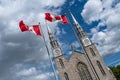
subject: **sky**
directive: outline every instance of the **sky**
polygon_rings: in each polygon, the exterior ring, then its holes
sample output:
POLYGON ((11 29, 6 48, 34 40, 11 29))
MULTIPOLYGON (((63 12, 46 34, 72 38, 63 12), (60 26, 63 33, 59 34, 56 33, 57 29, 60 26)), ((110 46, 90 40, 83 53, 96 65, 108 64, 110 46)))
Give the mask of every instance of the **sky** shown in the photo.
MULTIPOLYGON (((118 0, 56 0, 4 0, 0 0, 0 80, 55 80, 53 72, 51 68, 51 66, 47 53, 43 39, 43 38, 32 33, 28 32, 21 32, 18 25, 20 20, 24 20, 24 21, 27 25, 31 25, 41 23, 41 29, 43 32, 45 36, 46 42, 51 52, 51 48, 49 43, 49 39, 47 33, 46 26, 44 18, 44 13, 49 12, 52 14, 57 15, 66 14, 68 19, 69 19, 70 24, 65 25, 60 23, 55 22, 51 23, 49 22, 48 24, 55 36, 59 43, 64 54, 68 57, 71 55, 71 50, 70 45, 72 44, 75 46, 76 50, 81 51, 81 49, 78 43, 77 39, 76 39, 71 27, 75 28, 74 27, 73 22, 69 13, 68 9, 70 9, 76 19, 80 24, 86 32, 89 37, 96 46, 100 53, 106 65, 111 66, 115 66, 119 64, 120 64, 120 35, 119 37, 120 31, 120 1, 118 0)), ((52 53, 51 56, 52 58, 52 53)))

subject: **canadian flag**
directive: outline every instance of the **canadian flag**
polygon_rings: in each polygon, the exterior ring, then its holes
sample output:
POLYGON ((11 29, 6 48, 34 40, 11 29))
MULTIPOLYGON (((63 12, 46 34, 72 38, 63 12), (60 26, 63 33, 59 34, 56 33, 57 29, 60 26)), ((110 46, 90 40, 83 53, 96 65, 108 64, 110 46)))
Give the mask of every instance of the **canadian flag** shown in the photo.
POLYGON ((22 19, 19 23, 20 30, 23 32, 26 31, 30 31, 36 34, 37 35, 41 36, 41 32, 39 26, 40 25, 33 25, 30 27, 24 24, 23 20, 22 19))
POLYGON ((62 21, 62 23, 67 24, 69 23, 67 19, 66 15, 58 15, 58 16, 50 14, 51 13, 45 13, 45 19, 51 22, 58 21, 62 21))
POLYGON ((30 30, 29 29, 29 27, 28 26, 24 24, 23 20, 22 19, 19 23, 19 26, 22 32, 30 30))
POLYGON ((31 31, 37 35, 40 35, 41 37, 41 32, 39 28, 39 25, 34 25, 31 27, 29 27, 29 31, 31 31))

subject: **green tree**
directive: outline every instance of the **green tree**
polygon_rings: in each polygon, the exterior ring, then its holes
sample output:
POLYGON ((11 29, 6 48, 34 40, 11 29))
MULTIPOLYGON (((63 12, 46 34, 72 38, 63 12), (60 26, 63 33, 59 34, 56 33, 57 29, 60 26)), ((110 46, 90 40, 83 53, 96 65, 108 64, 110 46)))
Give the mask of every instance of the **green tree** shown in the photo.
POLYGON ((119 65, 115 67, 108 67, 111 69, 117 80, 120 80, 120 65, 119 65))

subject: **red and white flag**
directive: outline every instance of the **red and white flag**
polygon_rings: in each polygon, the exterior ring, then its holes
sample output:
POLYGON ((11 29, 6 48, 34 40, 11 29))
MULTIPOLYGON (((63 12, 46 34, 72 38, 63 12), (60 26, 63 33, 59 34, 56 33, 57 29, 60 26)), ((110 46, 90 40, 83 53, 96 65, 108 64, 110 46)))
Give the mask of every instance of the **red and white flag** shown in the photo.
POLYGON ((19 23, 19 26, 22 32, 27 31, 29 30, 28 26, 24 24, 23 20, 22 19, 19 23))
POLYGON ((66 15, 58 15, 58 16, 50 14, 51 13, 45 13, 45 19, 51 22, 58 21, 62 21, 62 23, 67 24, 69 23, 67 19, 66 15))
POLYGON ((37 35, 41 36, 41 32, 39 26, 40 25, 33 25, 30 27, 24 24, 23 20, 22 19, 19 23, 19 26, 22 32, 26 31, 30 31, 36 34, 37 35))
POLYGON ((41 32, 39 28, 39 25, 34 25, 31 27, 29 27, 29 31, 31 31, 37 35, 40 35, 41 37, 41 32))

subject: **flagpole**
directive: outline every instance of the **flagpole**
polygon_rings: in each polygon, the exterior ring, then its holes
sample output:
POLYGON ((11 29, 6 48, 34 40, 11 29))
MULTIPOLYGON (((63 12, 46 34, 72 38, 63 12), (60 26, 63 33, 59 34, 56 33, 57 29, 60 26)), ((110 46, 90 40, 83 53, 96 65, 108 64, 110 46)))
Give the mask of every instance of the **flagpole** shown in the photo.
MULTIPOLYGON (((54 66, 52 59, 51 60, 51 61, 54 73, 56 80, 58 80, 58 77, 55 69, 54 66)), ((48 27, 46 19, 45 21, 47 29, 48 32, 48 27)), ((53 54, 53 49, 52 52, 53 54)))
MULTIPOLYGON (((50 53, 47 45, 45 39, 42 29, 41 27, 41 31, 43 35, 43 39, 45 44, 45 48, 46 47, 49 59, 52 66, 53 72, 54 72, 55 80, 58 80, 57 75, 55 71, 54 65, 50 56, 50 53)), ((39 24, 40 26, 40 21, 39 24)))

